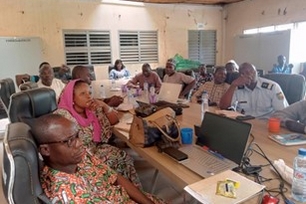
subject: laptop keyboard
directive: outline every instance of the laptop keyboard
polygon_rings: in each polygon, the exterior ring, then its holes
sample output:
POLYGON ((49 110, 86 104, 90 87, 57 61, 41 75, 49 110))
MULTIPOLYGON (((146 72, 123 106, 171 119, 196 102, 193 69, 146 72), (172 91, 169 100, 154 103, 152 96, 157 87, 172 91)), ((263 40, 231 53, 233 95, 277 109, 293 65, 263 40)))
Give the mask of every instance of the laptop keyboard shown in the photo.
POLYGON ((217 158, 216 156, 212 155, 199 147, 195 146, 184 146, 186 147, 181 147, 179 150, 187 154, 189 159, 182 162, 181 163, 193 171, 204 177, 207 177, 226 170, 231 169, 232 165, 232 164, 229 160, 217 158))

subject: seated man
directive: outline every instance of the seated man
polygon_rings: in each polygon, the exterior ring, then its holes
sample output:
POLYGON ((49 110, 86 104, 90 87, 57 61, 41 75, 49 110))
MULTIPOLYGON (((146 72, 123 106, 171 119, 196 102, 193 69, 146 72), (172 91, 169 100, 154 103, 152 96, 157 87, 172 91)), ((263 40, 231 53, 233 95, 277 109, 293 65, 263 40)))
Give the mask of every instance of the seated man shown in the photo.
POLYGON ((207 73, 207 69, 205 65, 206 64, 200 64, 198 68, 198 73, 197 71, 195 75, 196 83, 196 84, 194 88, 194 91, 197 91, 199 88, 201 86, 207 82, 210 81, 214 80, 213 79, 213 75, 211 73, 207 73))
POLYGON ((286 64, 286 57, 282 55, 279 55, 277 59, 278 63, 278 65, 274 64, 273 67, 272 71, 269 73, 274 73, 287 74, 291 74, 293 66, 292 64, 286 64))
POLYGON ((189 93, 193 88, 195 84, 195 79, 192 77, 180 72, 177 72, 175 71, 176 67, 176 63, 174 59, 168 59, 166 65, 165 72, 166 74, 163 79, 163 82, 169 83, 173 83, 182 84, 186 86, 182 88, 184 89, 180 92, 179 98, 185 98, 186 95, 189 95, 189 93))
POLYGON ((224 82, 226 78, 226 72, 225 67, 217 67, 215 68, 214 77, 214 81, 211 81, 207 82, 201 86, 199 88, 193 95, 191 99, 192 102, 196 102, 200 99, 203 92, 205 91, 208 93, 209 101, 209 105, 218 105, 222 96, 226 92, 230 85, 224 82))
POLYGON ((306 102, 305 100, 301 100, 301 101, 294 103, 282 110, 279 110, 275 112, 272 116, 272 117, 276 117, 281 119, 281 124, 282 126, 287 128, 291 131, 292 131, 305 134, 306 132, 306 113, 305 115, 306 109, 306 102))
POLYGON ((44 62, 40 64, 39 69, 39 76, 40 78, 37 83, 38 87, 45 87, 50 88, 54 90, 56 94, 56 99, 58 100, 61 93, 65 86, 65 84, 59 79, 54 78, 54 73, 52 68, 48 62, 44 62))
POLYGON ((227 91, 223 96, 220 101, 220 105, 219 105, 221 109, 226 109, 233 105, 235 110, 240 112, 246 115, 251 115, 255 117, 267 117, 275 111, 280 110, 288 106, 288 104, 283 92, 280 87, 277 83, 270 80, 258 77, 257 72, 255 66, 249 63, 243 63, 239 68, 239 72, 240 76, 235 80, 232 83, 227 91))
POLYGON ((155 88, 155 92, 158 93, 159 93, 161 86, 162 83, 161 80, 157 74, 158 73, 152 72, 150 65, 148 63, 144 63, 142 66, 142 73, 137 74, 137 75, 130 80, 127 84, 128 87, 130 88, 134 88, 138 87, 138 83, 141 89, 144 90, 144 84, 147 83, 148 85, 148 89, 153 86, 155 88))
MULTIPOLYGON (((88 68, 84 66, 80 65, 79 66, 75 66, 72 71, 72 79, 81 79, 86 82, 90 85, 92 80, 93 80, 92 76, 88 68)), ((112 107, 116 107, 121 104, 124 100, 122 97, 114 95, 115 96, 113 96, 109 98, 105 98, 103 101, 108 105, 112 107)))
POLYGON ((225 68, 227 72, 227 74, 225 82, 229 84, 233 83, 231 82, 233 81, 239 77, 238 69, 238 65, 237 64, 234 60, 230 60, 230 61, 226 63, 225 68))
POLYGON ((64 117, 56 114, 47 114, 32 122, 31 131, 38 144, 38 149, 44 160, 44 167, 41 173, 41 181, 43 190, 52 203, 165 203, 154 196, 142 192, 129 181, 102 163, 94 156, 86 152, 78 136, 78 132, 77 125, 64 117))

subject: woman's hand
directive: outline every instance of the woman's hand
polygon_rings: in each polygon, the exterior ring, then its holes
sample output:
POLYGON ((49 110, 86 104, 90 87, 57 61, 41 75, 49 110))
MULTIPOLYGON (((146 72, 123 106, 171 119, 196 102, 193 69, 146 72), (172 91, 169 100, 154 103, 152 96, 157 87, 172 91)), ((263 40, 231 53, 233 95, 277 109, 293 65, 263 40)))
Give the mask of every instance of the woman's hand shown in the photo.
POLYGON ((95 111, 98 107, 102 107, 104 112, 108 112, 110 108, 108 105, 101 100, 97 99, 92 99, 90 104, 88 108, 93 111, 95 111))

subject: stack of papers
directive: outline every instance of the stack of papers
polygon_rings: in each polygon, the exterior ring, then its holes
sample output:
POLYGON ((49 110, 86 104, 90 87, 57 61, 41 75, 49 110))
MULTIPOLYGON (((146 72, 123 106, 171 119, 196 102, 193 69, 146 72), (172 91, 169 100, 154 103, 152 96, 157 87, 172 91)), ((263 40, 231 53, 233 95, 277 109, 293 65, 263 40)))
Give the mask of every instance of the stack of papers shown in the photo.
POLYGON ((240 175, 237 173, 230 170, 226 171, 208 178, 187 186, 183 189, 195 198, 202 203, 207 204, 211 204, 222 203, 231 204, 240 203, 247 200, 251 198, 263 190, 266 187, 250 180, 245 177, 240 175), (240 183, 240 187, 236 189, 236 194, 237 198, 230 198, 219 195, 216 195, 217 183, 219 181, 223 181, 227 179, 231 179, 240 183))

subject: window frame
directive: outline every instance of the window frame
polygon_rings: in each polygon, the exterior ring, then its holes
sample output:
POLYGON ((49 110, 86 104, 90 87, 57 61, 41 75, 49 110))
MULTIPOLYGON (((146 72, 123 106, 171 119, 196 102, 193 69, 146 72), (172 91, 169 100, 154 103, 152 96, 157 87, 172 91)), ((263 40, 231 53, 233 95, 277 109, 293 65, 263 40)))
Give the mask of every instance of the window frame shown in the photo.
POLYGON ((102 30, 63 30, 63 39, 66 64, 68 65, 83 65, 90 64, 94 65, 105 64, 111 64, 112 60, 111 34, 110 31, 102 30), (79 37, 81 42, 73 41, 79 37), (69 43, 69 34, 71 40, 69 43), (82 43, 82 39, 83 41, 83 46, 82 43))

